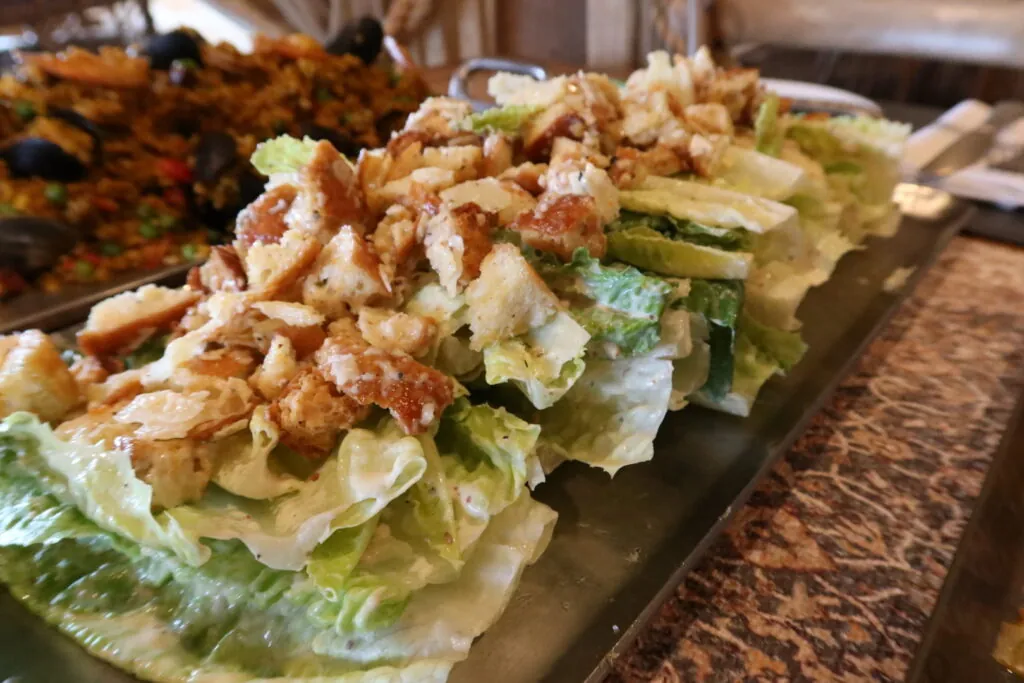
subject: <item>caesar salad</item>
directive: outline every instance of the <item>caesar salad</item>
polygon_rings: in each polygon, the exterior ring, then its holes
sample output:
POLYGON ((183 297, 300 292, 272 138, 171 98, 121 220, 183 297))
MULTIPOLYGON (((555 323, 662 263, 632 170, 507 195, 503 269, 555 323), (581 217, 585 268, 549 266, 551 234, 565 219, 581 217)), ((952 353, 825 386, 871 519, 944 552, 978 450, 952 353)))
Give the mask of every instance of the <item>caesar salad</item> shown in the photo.
POLYGON ((216 248, 180 290, 149 285, 97 304, 70 350, 34 330, 0 338, 0 578, 16 598, 94 654, 146 680, 226 683, 253 680, 337 682, 442 681, 506 607, 525 568, 543 553, 558 515, 531 495, 553 468, 573 459, 611 474, 654 457, 654 439, 667 414, 692 403, 745 416, 765 381, 794 367, 805 351, 796 310, 807 291, 828 279, 842 255, 899 226, 892 198, 906 126, 876 119, 795 115, 761 86, 755 69, 719 69, 704 50, 689 58, 657 52, 623 84, 586 72, 543 81, 499 73, 488 84, 498 107, 476 114, 465 101, 430 98, 384 146, 348 160, 327 142, 280 137, 259 145, 251 161, 267 179, 264 193, 238 215, 233 243, 216 248))

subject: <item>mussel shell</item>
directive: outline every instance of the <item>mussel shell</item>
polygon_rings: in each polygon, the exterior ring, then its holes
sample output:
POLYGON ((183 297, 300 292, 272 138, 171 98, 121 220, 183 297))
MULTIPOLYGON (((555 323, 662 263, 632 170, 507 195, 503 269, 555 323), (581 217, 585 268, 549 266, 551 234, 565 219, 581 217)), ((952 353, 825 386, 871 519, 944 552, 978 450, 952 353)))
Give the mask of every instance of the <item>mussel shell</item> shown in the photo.
POLYGON ((342 154, 349 157, 356 157, 362 149, 362 146, 352 139, 348 134, 341 130, 324 127, 308 121, 300 125, 301 136, 307 136, 315 140, 327 140, 342 154))
POLYGON ((0 268, 9 268, 24 276, 31 277, 52 267, 62 255, 68 252, 74 247, 80 236, 75 228, 62 222, 44 218, 27 216, 0 217, 0 268))
POLYGON ((347 25, 325 46, 328 52, 335 55, 350 54, 355 55, 367 64, 374 62, 380 53, 384 36, 383 29, 379 21, 367 15, 356 22, 347 25))
POLYGON ((203 133, 197 143, 195 158, 194 172, 196 179, 202 182, 213 182, 223 173, 235 163, 239 157, 235 140, 232 136, 223 132, 215 131, 203 133))
POLYGON ((195 37, 187 31, 176 30, 165 34, 156 34, 147 38, 143 46, 143 52, 149 59, 151 67, 158 70, 168 70, 176 59, 190 59, 201 65, 203 60, 199 43, 195 37))
POLYGON ((71 182, 81 179, 86 173, 86 167, 78 158, 66 151, 54 142, 40 138, 24 138, 13 143, 2 150, 0 154, 5 161, 11 174, 15 177, 39 177, 50 180, 66 182, 71 182))
POLYGON ((45 114, 50 117, 59 119, 79 129, 86 133, 92 138, 93 146, 93 163, 99 160, 102 154, 103 138, 103 133, 100 127, 88 118, 73 110, 59 107, 50 107, 45 114))

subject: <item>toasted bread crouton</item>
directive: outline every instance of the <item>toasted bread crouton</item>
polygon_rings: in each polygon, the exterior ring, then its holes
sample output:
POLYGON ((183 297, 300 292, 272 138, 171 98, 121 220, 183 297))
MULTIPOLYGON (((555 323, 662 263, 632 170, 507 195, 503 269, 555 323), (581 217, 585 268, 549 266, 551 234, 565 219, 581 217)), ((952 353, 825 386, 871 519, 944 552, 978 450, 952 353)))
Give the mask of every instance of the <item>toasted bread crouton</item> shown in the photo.
POLYGON ((424 101, 416 112, 412 113, 407 119, 403 131, 417 131, 443 138, 454 136, 460 132, 460 124, 472 114, 472 106, 467 101, 446 97, 432 97, 424 101))
POLYGON ((383 299, 389 293, 381 276, 380 261, 363 238, 347 226, 343 226, 322 251, 302 286, 302 301, 332 319, 346 315, 348 306, 355 308, 383 299))
POLYGON ((492 343, 520 335, 532 328, 542 325, 556 313, 560 302, 513 244, 496 244, 481 265, 479 278, 470 284, 466 291, 466 299, 469 311, 472 349, 479 350, 492 343))
POLYGON ((275 244, 254 244, 248 251, 245 258, 245 269, 248 282, 248 291, 255 297, 261 299, 280 299, 288 295, 310 268, 321 251, 321 244, 314 236, 295 230, 289 230, 282 238, 280 242, 275 244))
POLYGON ((78 384, 62 359, 56 346, 48 336, 37 330, 30 330, 0 338, 0 417, 5 417, 13 412, 24 411, 35 413, 42 421, 55 421, 61 419, 80 403, 81 398, 78 384))
POLYGON ((103 406, 112 406, 129 401, 145 390, 142 381, 143 370, 139 369, 133 369, 110 375, 103 381, 86 387, 85 392, 90 410, 103 406))
POLYGON ((368 415, 369 407, 340 392, 335 385, 325 380, 315 368, 305 368, 292 378, 269 406, 270 417, 279 428, 281 443, 307 458, 317 459, 328 454, 336 445, 340 432, 349 429, 368 415))
POLYGON ((346 337, 330 337, 315 354, 317 366, 321 373, 343 393, 364 405, 374 404, 389 410, 407 435, 423 433, 439 418, 454 399, 452 382, 448 376, 416 361, 403 353, 394 353, 356 342, 346 337))
POLYGON ((193 267, 189 272, 188 279, 188 284, 192 290, 208 293, 217 291, 240 292, 246 290, 247 282, 244 267, 234 247, 230 245, 212 246, 208 260, 200 266, 193 267))
POLYGON ((521 213, 532 210, 536 205, 536 201, 532 195, 517 184, 508 180, 499 180, 495 178, 482 178, 461 183, 443 191, 439 197, 453 208, 472 202, 488 213, 496 214, 498 225, 508 225, 521 213))
POLYGON ((456 295, 460 288, 477 277, 481 263, 491 249, 490 233, 493 227, 494 216, 484 211, 474 203, 470 202, 453 207, 444 206, 438 214, 427 219, 425 240, 426 255, 434 271, 438 274, 441 283, 451 295, 456 295))
POLYGON ((514 151, 511 140, 505 133, 491 133, 485 138, 483 146, 483 160, 480 177, 495 177, 506 171, 512 166, 514 151))
POLYGON ((723 135, 732 137, 734 133, 734 125, 728 109, 723 104, 715 103, 706 103, 704 104, 695 104, 687 106, 684 111, 684 119, 688 127, 694 131, 703 135, 723 135))
POLYGON ((212 455, 208 444, 187 438, 156 441, 142 438, 136 434, 115 437, 113 441, 115 448, 129 455, 136 476, 151 486, 153 491, 151 505, 154 511, 171 508, 201 499, 213 475, 212 455))
POLYGON ((155 285, 147 285, 137 290, 123 293, 102 301, 91 309, 85 326, 77 335, 78 346, 87 355, 101 356, 110 355, 133 347, 155 332, 171 329, 200 298, 202 294, 186 289, 172 289, 155 285))
POLYGON ((672 93, 664 90, 639 93, 623 102, 623 118, 621 128, 623 140, 631 145, 642 147, 648 147, 669 132, 683 129, 685 105, 675 98, 672 93))
POLYGON ((234 246, 238 255, 244 258, 249 248, 255 244, 275 244, 280 242, 288 228, 285 217, 298 195, 297 187, 289 184, 280 184, 266 191, 248 206, 241 210, 236 218, 234 246))
POLYGON ((425 148, 422 152, 422 166, 445 169, 453 172, 455 183, 462 182, 479 177, 483 159, 483 153, 481 147, 469 145, 453 146, 425 148))
POLYGON ((258 361, 252 349, 236 347, 224 347, 205 351, 201 354, 190 359, 182 365, 182 369, 190 374, 227 379, 232 377, 246 379, 255 368, 258 361))
POLYGON ((575 195, 588 196, 594 199, 599 221, 602 226, 614 221, 617 217, 619 210, 618 191, 606 172, 592 163, 581 159, 567 158, 558 162, 553 162, 542 180, 548 195, 575 195))
POLYGON ((582 140, 587 130, 586 123, 579 113, 575 111, 564 102, 560 102, 553 105, 528 121, 525 128, 523 137, 524 141, 523 151, 527 159, 537 162, 544 161, 550 154, 555 139, 561 137, 582 140))
POLYGON ((729 138, 718 135, 712 135, 706 136, 697 134, 691 137, 688 150, 694 171, 699 175, 710 178, 715 176, 721 165, 729 145, 729 138))
POLYGON ((746 121, 750 119, 754 109, 753 104, 759 96, 759 71, 754 68, 735 68, 718 72, 698 85, 698 101, 725 105, 733 121, 746 121))
POLYGON ((448 169, 432 167, 420 167, 403 178, 391 181, 379 187, 368 190, 367 195, 367 201, 372 212, 376 215, 380 215, 390 206, 397 203, 401 203, 404 198, 414 194, 418 191, 425 193, 437 193, 456 184, 456 176, 454 172, 448 169))
POLYGON ((194 383, 182 391, 160 390, 137 395, 130 402, 115 413, 114 418, 117 423, 136 425, 134 432, 138 438, 160 440, 187 438, 206 439, 248 418, 255 406, 255 398, 249 386, 244 380, 236 378, 223 379, 210 377, 194 383))
POLYGON ((93 356, 81 356, 75 360, 70 369, 71 374, 75 379, 79 387, 81 394, 86 395, 88 387, 105 382, 111 374, 107 366, 105 366, 102 360, 93 356))
POLYGON ((537 249, 555 254, 564 261, 571 260, 573 252, 580 247, 586 248, 593 257, 601 258, 607 251, 607 240, 602 227, 602 218, 599 213, 595 199, 588 195, 567 195, 545 194, 532 213, 522 215, 508 227, 521 235, 524 242, 537 249))
POLYGON ((281 334, 274 337, 270 346, 261 364, 249 378, 249 385, 265 399, 272 400, 278 397, 286 385, 298 372, 298 362, 294 347, 289 339, 281 334))
POLYGON ((535 197, 540 194, 545 190, 541 184, 541 179, 546 172, 548 168, 547 164, 526 162, 508 169, 499 176, 499 180, 505 180, 513 182, 535 197))
POLYGON ((358 316, 358 328, 363 338, 373 346, 392 352, 402 352, 414 356, 421 355, 429 350, 437 337, 437 325, 433 319, 422 316, 378 308, 365 307, 360 310, 358 316))
POLYGON ((380 259, 383 273, 387 284, 393 281, 397 275, 414 270, 423 255, 421 247, 423 236, 419 228, 421 224, 412 210, 402 205, 392 205, 387 211, 373 233, 372 242, 375 251, 380 259))
POLYGON ((347 225, 362 235, 368 222, 366 207, 356 174, 348 163, 329 141, 321 141, 316 143, 311 159, 299 172, 300 181, 298 195, 285 217, 288 227, 314 235, 322 244, 326 244, 342 225, 347 225))

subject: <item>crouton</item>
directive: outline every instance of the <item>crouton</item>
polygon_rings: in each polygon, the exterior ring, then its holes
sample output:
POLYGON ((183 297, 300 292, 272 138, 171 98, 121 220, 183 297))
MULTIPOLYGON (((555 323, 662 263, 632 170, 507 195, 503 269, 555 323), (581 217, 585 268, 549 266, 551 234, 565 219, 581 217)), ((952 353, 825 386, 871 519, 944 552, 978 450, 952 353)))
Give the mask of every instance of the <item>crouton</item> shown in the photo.
POLYGON ((270 405, 269 410, 270 417, 279 428, 281 443, 307 458, 317 459, 326 455, 334 448, 341 432, 350 428, 367 416, 369 409, 352 398, 341 393, 314 368, 306 368, 290 380, 270 405))
POLYGON ((360 152, 357 162, 356 169, 357 180, 364 197, 369 197, 371 190, 375 190, 384 185, 387 181, 394 158, 384 149, 365 149, 360 152))
POLYGON ((171 329, 200 298, 202 294, 186 289, 174 289, 153 285, 147 285, 137 290, 123 293, 102 301, 91 309, 85 326, 77 335, 78 346, 87 355, 104 356, 132 348, 155 332, 171 329))
POLYGON ((0 338, 0 417, 5 417, 13 412, 26 411, 34 413, 43 421, 58 421, 80 403, 81 398, 78 384, 60 356, 59 350, 48 336, 37 330, 29 330, 21 333, 0 338))
POLYGON ((729 140, 726 136, 714 135, 705 136, 701 135, 692 135, 688 150, 693 168, 696 173, 704 177, 714 177, 721 165, 729 145, 729 140))
POLYGON ((330 337, 315 354, 315 360, 321 373, 343 393, 363 405, 376 405, 389 410, 406 434, 418 434, 427 431, 453 401, 453 384, 448 376, 415 360, 404 354, 391 352, 359 343, 347 337, 330 337))
POLYGON ((349 306, 356 308, 386 298, 388 291, 381 277, 379 260, 362 237, 345 225, 321 252, 302 288, 302 301, 328 317, 335 318, 345 315, 349 306))
POLYGON ((109 370, 99 358, 92 356, 81 356, 74 361, 70 368, 70 372, 75 379, 79 387, 81 393, 84 395, 89 387, 105 382, 111 374, 109 370))
POLYGON ((194 267, 189 271, 188 284, 192 290, 208 293, 217 291, 240 292, 246 290, 247 282, 244 267, 234 247, 229 245, 212 246, 208 260, 200 266, 194 267))
POLYGON ((527 162, 508 169, 499 176, 499 179, 513 182, 534 196, 541 194, 544 189, 541 184, 540 180, 549 167, 545 164, 527 162))
POLYGON ((418 222, 413 211, 402 205, 392 205, 387 211, 373 233, 372 242, 374 249, 381 261, 382 272, 385 276, 385 284, 390 284, 397 275, 413 270, 423 255, 421 247, 422 237, 418 222))
POLYGON ((548 195, 578 195, 591 197, 594 201, 600 225, 605 225, 617 219, 619 211, 618 191, 606 172, 592 163, 579 158, 566 158, 560 161, 552 163, 542 180, 548 195))
POLYGON ((339 152, 328 141, 320 141, 316 144, 310 161, 298 171, 300 180, 298 195, 288 211, 285 220, 289 227, 314 235, 321 244, 326 244, 342 225, 347 225, 362 235, 368 222, 366 207, 356 174, 339 152))
POLYGON ((478 275, 480 264, 491 249, 490 232, 493 226, 493 214, 489 214, 471 202, 454 207, 443 207, 441 211, 427 220, 425 240, 426 255, 434 271, 438 274, 441 283, 451 295, 455 295, 459 289, 478 275))
POLYGON ((483 151, 479 146, 463 145, 459 146, 438 147, 423 149, 422 154, 422 166, 445 169, 453 172, 455 183, 462 182, 479 177, 483 159, 483 151))
POLYGON ((358 316, 358 328, 363 338, 373 346, 392 352, 402 352, 414 356, 422 355, 430 349, 437 336, 438 326, 432 319, 417 315, 378 308, 365 307, 360 310, 358 316))
POLYGON ((295 230, 289 230, 277 244, 257 243, 250 248, 245 259, 245 268, 249 291, 258 299, 276 299, 285 298, 313 265, 321 251, 321 244, 314 236, 295 230))
POLYGON ((483 177, 495 177, 504 172, 512 166, 514 151, 511 141, 508 136, 502 133, 492 133, 484 140, 483 149, 483 161, 480 174, 483 177))
POLYGON ((272 400, 278 397, 286 385, 298 371, 298 363, 295 350, 291 342, 286 336, 280 335, 274 337, 262 363, 250 377, 248 381, 251 387, 267 400, 272 400))
POLYGON ((715 103, 706 103, 704 104, 695 104, 687 106, 684 111, 684 119, 689 128, 703 135, 717 135, 734 136, 734 125, 728 109, 723 104, 715 103))
POLYGON ((472 114, 472 107, 467 101, 446 97, 432 97, 424 101, 417 110, 407 118, 403 131, 417 131, 443 138, 449 137, 460 133, 460 124, 472 114))
POLYGON ((414 194, 417 190, 428 193, 437 193, 456 184, 456 176, 454 172, 448 169, 429 167, 422 167, 415 170, 404 178, 391 181, 377 188, 370 189, 367 193, 367 201, 372 212, 376 215, 380 215, 391 205, 402 202, 403 198, 414 194))
POLYGON ((759 92, 759 73, 757 69, 751 68, 735 68, 714 73, 714 75, 698 85, 698 101, 712 103, 719 103, 724 105, 733 121, 739 122, 749 119, 752 112, 752 103, 757 99, 759 92))
POLYGON ((573 252, 583 246, 595 258, 603 257, 607 249, 607 240, 602 227, 602 218, 598 210, 596 200, 590 195, 567 195, 545 194, 532 213, 522 215, 508 227, 521 235, 524 242, 537 249, 555 254, 564 261, 571 260, 573 252))
POLYGON ((281 184, 267 190, 248 206, 241 210, 236 218, 234 246, 238 255, 244 258, 249 248, 255 244, 275 244, 280 242, 288 228, 285 217, 297 197, 298 191, 295 186, 288 184, 281 184))
POLYGON ((152 487, 152 497, 151 506, 154 511, 171 508, 201 499, 213 475, 213 464, 209 445, 185 438, 155 441, 141 438, 137 435, 125 435, 113 438, 114 448, 128 454, 137 477, 152 487))
POLYGON ((472 349, 479 350, 492 343, 520 335, 548 321, 559 310, 559 301, 514 245, 508 244, 496 244, 481 264, 480 277, 469 285, 466 291, 466 299, 469 311, 472 349))
POLYGON ((523 152, 528 160, 537 162, 545 160, 550 154, 554 140, 559 137, 563 137, 579 140, 583 139, 587 129, 584 119, 564 102, 560 102, 553 105, 528 121, 526 125, 523 137, 524 141, 523 152))
POLYGON ((521 213, 532 210, 536 205, 536 201, 532 195, 517 184, 508 180, 499 180, 495 178, 481 178, 456 185, 443 191, 440 196, 443 201, 454 208, 472 202, 488 213, 496 214, 498 225, 508 225, 521 213))
POLYGON ((145 390, 142 381, 143 370, 139 369, 133 369, 110 375, 102 382, 90 385, 86 388, 85 392, 90 410, 99 406, 114 406, 123 402, 129 401, 145 390))
POLYGON ((228 347, 208 350, 188 360, 181 366, 184 371, 193 374, 226 379, 232 377, 245 379, 254 370, 257 364, 257 359, 252 350, 246 348, 228 347))

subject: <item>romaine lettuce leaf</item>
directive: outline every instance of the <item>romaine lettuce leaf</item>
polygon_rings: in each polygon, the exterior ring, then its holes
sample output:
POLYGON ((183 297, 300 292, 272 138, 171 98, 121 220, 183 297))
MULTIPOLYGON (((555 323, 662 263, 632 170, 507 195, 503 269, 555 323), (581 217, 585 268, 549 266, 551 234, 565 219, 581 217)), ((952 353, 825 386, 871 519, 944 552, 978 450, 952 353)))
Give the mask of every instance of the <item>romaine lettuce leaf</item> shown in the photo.
POLYGON ((595 306, 575 307, 569 311, 573 317, 590 335, 591 344, 613 344, 624 356, 630 356, 647 353, 654 349, 660 341, 660 322, 656 319, 636 318, 612 309, 595 306))
POLYGON ((495 107, 470 115, 464 124, 467 129, 477 133, 501 132, 513 135, 519 134, 525 124, 533 117, 542 111, 543 107, 530 105, 507 105, 500 107, 495 107))
POLYGON ((670 239, 683 241, 696 245, 711 247, 728 251, 748 251, 752 243, 750 235, 747 231, 703 225, 692 220, 680 219, 667 215, 637 213, 633 211, 621 210, 619 217, 607 228, 611 232, 623 231, 632 228, 648 228, 670 239))
POLYGON ((279 441, 279 429, 269 416, 268 408, 264 405, 256 408, 250 419, 249 432, 240 433, 214 443, 216 468, 213 478, 214 483, 229 492, 245 498, 258 499, 274 498, 298 490, 302 485, 302 481, 282 469, 272 461, 271 456, 279 441))
POLYGON ((731 389, 727 394, 718 397, 712 396, 702 391, 692 396, 694 402, 716 410, 740 416, 748 416, 752 406, 762 386, 780 369, 779 365, 756 347, 745 335, 741 334, 736 341, 734 359, 734 372, 731 383, 731 389))
POLYGON ((819 188, 813 183, 804 169, 793 163, 750 149, 733 145, 728 148, 723 158, 722 169, 717 178, 733 190, 775 201, 784 201, 800 193, 824 193, 824 184, 819 188))
POLYGON ((753 260, 753 255, 746 252, 730 252, 671 239, 651 229, 644 227, 634 227, 609 233, 608 238, 608 253, 610 257, 653 272, 676 277, 692 277, 718 279, 743 279, 748 276, 753 260))
POLYGON ((317 142, 308 136, 300 140, 287 135, 277 137, 267 140, 258 144, 250 159, 253 166, 258 172, 268 177, 274 174, 283 173, 294 173, 307 164, 312 157, 317 142))
POLYGON ((631 267, 620 268, 603 266, 598 259, 592 258, 586 250, 581 248, 575 251, 571 262, 565 266, 566 270, 578 276, 578 284, 574 290, 601 305, 629 315, 657 320, 664 309, 667 298, 671 291, 671 286, 662 279, 646 275, 631 267))
POLYGON ((583 372, 585 365, 582 357, 590 337, 586 330, 567 313, 559 312, 556 316, 542 326, 532 329, 521 337, 494 343, 484 349, 485 381, 492 385, 510 382, 526 395, 536 408, 547 408, 560 399, 571 387, 583 372))
POLYGON ((755 136, 755 145, 758 152, 775 157, 779 155, 784 137, 784 131, 779 120, 779 111, 780 101, 778 96, 774 93, 768 93, 762 102, 756 115, 754 124, 755 136))
POLYGON ((707 378, 700 391, 715 401, 729 393, 733 374, 733 357, 737 323, 743 304, 744 287, 742 282, 730 281, 691 280, 688 297, 681 304, 691 313, 703 317, 708 326, 708 345, 710 350, 707 378))
POLYGON ((764 354, 773 361, 784 371, 788 371, 800 361, 807 349, 807 345, 803 341, 798 332, 781 329, 762 324, 750 315, 743 314, 739 323, 739 332, 764 354))
POLYGON ((106 450, 99 446, 67 443, 57 438, 50 427, 29 413, 15 413, 0 423, 0 448, 5 458, 16 457, 21 467, 38 479, 46 491, 64 503, 75 505, 85 517, 105 529, 145 546, 169 550, 189 564, 201 564, 209 554, 207 549, 180 527, 176 520, 164 513, 154 516, 151 510, 152 488, 136 477, 128 454, 115 450, 106 450))
POLYGON ((584 461, 613 475, 624 466, 649 460, 653 455, 653 441, 667 412, 672 386, 672 360, 639 356, 633 358, 613 360, 591 360, 579 382, 553 407, 539 413, 538 421, 548 446, 557 450, 564 459, 584 461))

